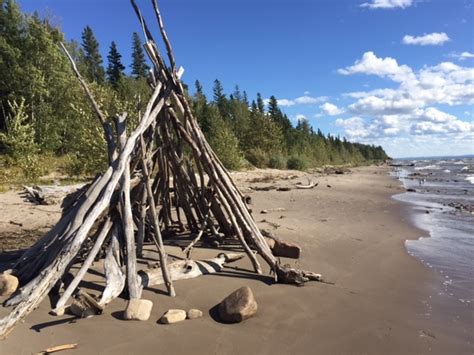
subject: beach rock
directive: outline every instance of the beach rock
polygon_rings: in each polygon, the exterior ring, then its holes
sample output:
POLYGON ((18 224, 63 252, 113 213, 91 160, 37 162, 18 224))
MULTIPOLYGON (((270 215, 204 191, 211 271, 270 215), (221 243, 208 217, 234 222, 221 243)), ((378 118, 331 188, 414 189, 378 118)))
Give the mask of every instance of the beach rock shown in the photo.
POLYGON ((18 279, 14 276, 9 274, 3 273, 4 274, 0 274, 0 296, 7 296, 7 297, 13 294, 17 289, 19 285, 19 283, 18 279))
POLYGON ((136 320, 145 321, 149 319, 153 305, 152 301, 144 299, 131 299, 128 303, 126 309, 124 313, 124 319, 129 320, 136 320))
POLYGON ((255 315, 258 307, 252 291, 249 287, 245 286, 236 290, 228 296, 219 304, 218 309, 219 314, 222 321, 230 323, 238 323, 255 315))
POLYGON ((180 322, 185 320, 187 316, 186 311, 178 309, 169 309, 160 319, 160 323, 165 324, 171 324, 180 322))
POLYGON ((289 242, 279 240, 274 242, 276 243, 272 249, 272 251, 274 256, 285 257, 290 258, 297 259, 300 257, 301 251, 301 247, 296 244, 289 242))
POLYGON ((201 318, 203 316, 203 312, 201 310, 195 309, 190 309, 187 313, 187 318, 190 319, 194 319, 201 318))
POLYGON ((267 237, 264 237, 264 238, 268 245, 270 249, 273 249, 275 245, 275 240, 271 238, 267 237))

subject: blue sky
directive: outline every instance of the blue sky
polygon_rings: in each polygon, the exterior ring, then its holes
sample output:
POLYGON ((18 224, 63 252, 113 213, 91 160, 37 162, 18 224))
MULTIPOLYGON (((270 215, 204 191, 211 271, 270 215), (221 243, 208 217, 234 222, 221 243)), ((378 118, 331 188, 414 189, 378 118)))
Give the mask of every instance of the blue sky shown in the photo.
MULTIPOLYGON (((472 1, 463 0, 160 0, 160 4, 178 64, 185 68, 184 81, 191 85, 199 78, 210 96, 213 79, 219 78, 229 93, 237 83, 252 99, 258 91, 265 98, 275 94, 282 108, 294 122, 305 117, 315 128, 362 142, 380 144, 394 157, 469 154, 474 154, 474 9, 472 1)), ((128 0, 18 0, 24 11, 48 14, 63 29, 68 39, 79 40, 83 27, 90 24, 98 38, 105 59, 111 40, 115 40, 126 64, 130 63, 131 32, 140 30, 128 0)), ((149 1, 137 0, 150 23, 155 22, 149 1)))

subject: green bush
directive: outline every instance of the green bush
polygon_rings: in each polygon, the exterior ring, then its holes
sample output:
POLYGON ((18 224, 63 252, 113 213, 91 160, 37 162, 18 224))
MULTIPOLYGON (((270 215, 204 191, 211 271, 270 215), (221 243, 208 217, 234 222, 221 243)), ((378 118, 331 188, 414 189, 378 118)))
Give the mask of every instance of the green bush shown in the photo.
POLYGON ((34 125, 28 121, 28 116, 26 112, 25 100, 23 98, 18 104, 16 101, 8 102, 10 113, 6 121, 6 133, 0 133, 0 142, 5 145, 7 154, 6 165, 19 167, 27 179, 34 179, 41 175, 42 171, 38 156, 39 147, 35 142, 35 132, 34 125))
POLYGON ((286 168, 287 166, 287 161, 285 157, 281 155, 275 155, 270 158, 268 165, 270 168, 279 169, 281 170, 286 168))
POLYGON ((301 170, 301 171, 306 169, 308 165, 307 159, 303 157, 299 156, 293 156, 289 158, 287 162, 287 168, 291 170, 301 170))
POLYGON ((255 149, 251 149, 247 151, 245 156, 248 161, 254 166, 258 168, 264 168, 267 166, 268 162, 268 157, 266 153, 262 150, 257 148, 255 149))

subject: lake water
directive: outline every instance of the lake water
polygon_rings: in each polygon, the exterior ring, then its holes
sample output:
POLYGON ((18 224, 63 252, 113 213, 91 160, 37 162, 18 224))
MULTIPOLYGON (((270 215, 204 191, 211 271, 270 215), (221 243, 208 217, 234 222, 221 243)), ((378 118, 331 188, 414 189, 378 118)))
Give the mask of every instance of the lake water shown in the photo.
POLYGON ((411 204, 413 211, 413 221, 418 228, 425 230, 429 233, 429 237, 423 237, 417 240, 406 240, 406 247, 409 253, 418 258, 426 265, 441 274, 444 279, 443 286, 447 295, 457 302, 463 303, 471 312, 474 305, 474 156, 464 157, 428 159, 400 160, 393 163, 403 165, 394 168, 394 175, 398 177, 408 191, 394 196, 395 199, 411 204))

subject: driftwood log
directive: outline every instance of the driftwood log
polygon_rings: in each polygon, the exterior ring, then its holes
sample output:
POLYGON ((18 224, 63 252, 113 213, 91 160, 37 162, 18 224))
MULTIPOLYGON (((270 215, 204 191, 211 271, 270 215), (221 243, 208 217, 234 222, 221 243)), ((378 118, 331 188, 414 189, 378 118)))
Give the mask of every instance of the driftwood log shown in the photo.
MULTIPOLYGON (((162 236, 185 231, 196 237, 186 250, 186 258, 190 256, 192 249, 202 235, 217 235, 238 241, 251 262, 255 272, 263 273, 257 254, 267 263, 277 282, 301 285, 308 280, 320 278, 315 274, 298 270, 282 264, 275 258, 251 215, 245 199, 206 140, 190 107, 183 84, 180 80, 183 70, 177 68, 173 53, 156 0, 151 1, 168 59, 168 64, 164 59, 135 0, 130 0, 145 36, 145 49, 153 66, 151 73, 153 92, 137 126, 131 132, 126 130, 126 112, 114 118, 106 117, 97 103, 66 48, 61 46, 71 62, 72 68, 84 90, 104 131, 109 159, 109 168, 97 177, 70 201, 59 222, 35 244, 21 256, 13 267, 13 274, 20 280, 20 288, 4 304, 13 307, 10 314, 0 320, 0 337, 6 336, 16 324, 36 308, 52 289, 60 289, 62 279, 77 262, 82 265, 73 280, 62 293, 55 307, 55 312, 61 315, 95 258, 105 249, 104 272, 107 283, 98 303, 102 308, 125 290, 131 299, 140 299, 143 287, 163 282, 170 296, 176 295, 172 281, 184 277, 183 268, 191 267, 188 276, 194 273, 204 273, 199 261, 186 260, 180 264, 169 264, 162 236), (144 238, 153 244, 159 255, 160 269, 143 273, 137 272, 137 253, 141 255, 144 238)), ((223 265, 227 260, 221 256, 214 260, 216 265, 223 265)))

